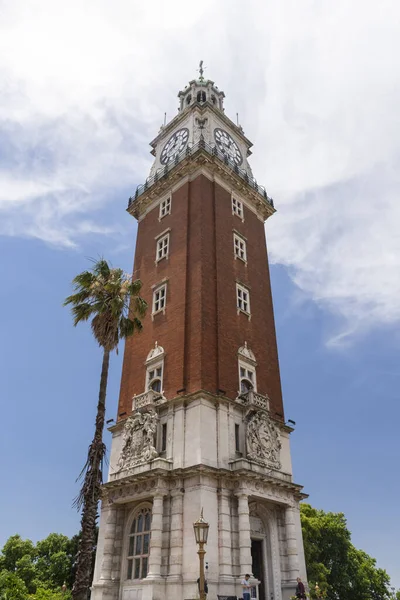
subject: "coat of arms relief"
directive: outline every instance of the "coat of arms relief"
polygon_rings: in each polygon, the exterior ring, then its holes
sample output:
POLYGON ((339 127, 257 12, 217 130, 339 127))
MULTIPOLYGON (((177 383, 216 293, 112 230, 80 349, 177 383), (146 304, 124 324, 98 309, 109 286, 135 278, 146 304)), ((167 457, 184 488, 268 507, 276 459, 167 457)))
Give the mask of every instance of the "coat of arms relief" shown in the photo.
POLYGON ((246 438, 247 458, 266 466, 276 469, 281 469, 280 454, 281 444, 280 437, 280 433, 279 429, 270 418, 267 412, 261 410, 257 411, 249 411, 247 418, 247 434, 246 438))
POLYGON ((146 412, 137 412, 127 419, 124 429, 123 436, 121 453, 117 465, 117 471, 128 469, 140 463, 152 460, 159 456, 155 448, 155 441, 159 417, 153 409, 146 412))

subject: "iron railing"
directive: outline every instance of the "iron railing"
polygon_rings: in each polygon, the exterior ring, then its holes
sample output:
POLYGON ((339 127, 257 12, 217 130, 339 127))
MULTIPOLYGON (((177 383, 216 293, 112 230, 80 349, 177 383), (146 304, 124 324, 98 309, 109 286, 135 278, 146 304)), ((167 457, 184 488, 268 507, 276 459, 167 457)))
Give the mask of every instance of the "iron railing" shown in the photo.
POLYGON ((260 194, 263 198, 270 206, 274 207, 273 199, 269 197, 264 186, 259 185, 255 179, 250 176, 244 169, 239 168, 237 164, 230 160, 228 156, 220 151, 216 145, 210 146, 201 138, 198 143, 190 146, 188 145, 185 150, 175 156, 174 160, 166 164, 165 167, 158 169, 155 174, 148 178, 144 184, 138 186, 134 195, 129 198, 128 207, 129 209, 135 200, 152 186, 160 180, 166 177, 171 170, 182 161, 188 157, 193 156, 199 151, 202 150, 222 161, 227 166, 260 194))

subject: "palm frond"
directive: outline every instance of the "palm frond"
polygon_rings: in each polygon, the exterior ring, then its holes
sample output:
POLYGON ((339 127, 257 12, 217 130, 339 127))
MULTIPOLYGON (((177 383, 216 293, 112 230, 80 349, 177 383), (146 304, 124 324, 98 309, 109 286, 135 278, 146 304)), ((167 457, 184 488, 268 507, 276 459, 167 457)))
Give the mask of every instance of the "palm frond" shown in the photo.
POLYGON ((132 280, 129 285, 129 292, 131 295, 132 296, 137 296, 140 292, 142 287, 142 283, 140 279, 135 279, 137 280, 132 280))
POLYGON ((139 332, 142 331, 143 327, 141 320, 136 317, 133 320, 134 325, 134 329, 139 332))
POLYGON ((80 321, 86 321, 94 314, 94 310, 92 305, 88 303, 82 303, 72 307, 71 312, 73 316, 73 322, 75 327, 80 321))
POLYGON ((76 276, 73 280, 75 293, 65 298, 64 305, 71 305, 71 309, 74 325, 92 318, 91 327, 95 338, 99 345, 111 351, 117 349, 119 340, 132 335, 135 330, 140 331, 142 327, 141 319, 146 315, 147 303, 140 295, 142 283, 139 279, 134 280, 120 268, 112 268, 105 259, 96 260, 91 271, 86 270, 76 276))
POLYGON ((68 304, 72 304, 76 305, 80 303, 85 302, 90 299, 90 298, 92 294, 90 290, 81 290, 67 297, 62 305, 67 306, 68 304))
POLYGON ((80 511, 86 498, 90 495, 95 494, 98 488, 97 484, 102 485, 103 479, 102 475, 104 462, 106 453, 106 445, 102 442, 100 443, 93 443, 89 446, 87 459, 76 481, 83 480, 83 483, 79 493, 73 501, 73 507, 76 507, 80 511), (92 465, 100 465, 98 470, 93 470, 92 465))
POLYGON ((133 298, 132 306, 133 310, 138 316, 143 318, 145 316, 148 306, 147 302, 142 298, 139 296, 137 296, 133 298))
POLYGON ((127 317, 122 316, 120 319, 119 324, 120 338, 122 339, 126 338, 130 336, 134 333, 135 327, 134 321, 127 317))
POLYGON ((89 271, 83 271, 83 272, 79 274, 74 278, 72 282, 75 289, 83 288, 90 288, 90 287, 95 279, 95 274, 89 271))
POLYGON ((105 279, 109 279, 111 269, 108 263, 105 259, 99 259, 95 264, 93 268, 93 273, 95 277, 101 277, 105 279))

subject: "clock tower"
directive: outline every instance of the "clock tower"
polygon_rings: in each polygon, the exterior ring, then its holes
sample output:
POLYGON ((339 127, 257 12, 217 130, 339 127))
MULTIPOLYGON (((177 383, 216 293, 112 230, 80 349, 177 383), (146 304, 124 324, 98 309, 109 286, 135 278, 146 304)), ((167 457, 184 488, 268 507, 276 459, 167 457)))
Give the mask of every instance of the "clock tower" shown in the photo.
POLYGON ((272 199, 253 176, 248 160, 252 145, 241 128, 224 115, 224 94, 213 82, 204 78, 201 65, 199 78, 190 82, 179 94, 179 113, 161 129, 151 144, 154 161, 149 177, 129 200, 128 212, 138 220, 134 275, 143 281, 142 293, 150 305, 142 333, 126 340, 117 423, 113 427, 109 479, 104 486, 92 600, 182 600, 198 598, 199 563, 193 525, 202 511, 210 526, 206 552, 206 576, 210 598, 242 595, 241 579, 249 572, 253 595, 261 600, 286 600, 294 593, 297 576, 306 577, 298 501, 305 497, 292 475, 289 439, 291 430, 284 417, 264 223, 275 211, 272 199))

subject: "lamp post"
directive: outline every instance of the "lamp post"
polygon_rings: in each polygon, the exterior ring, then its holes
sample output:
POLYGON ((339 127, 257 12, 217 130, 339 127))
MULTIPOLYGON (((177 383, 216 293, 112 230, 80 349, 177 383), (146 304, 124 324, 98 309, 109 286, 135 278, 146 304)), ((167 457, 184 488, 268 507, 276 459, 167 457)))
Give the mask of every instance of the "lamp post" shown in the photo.
POLYGON ((199 584, 200 591, 200 600, 206 600, 205 588, 204 567, 204 557, 206 553, 204 546, 207 542, 208 537, 209 525, 203 518, 203 510, 202 508, 200 517, 193 525, 195 535, 196 543, 200 546, 198 551, 200 566, 200 579, 199 577, 200 585, 199 584))

